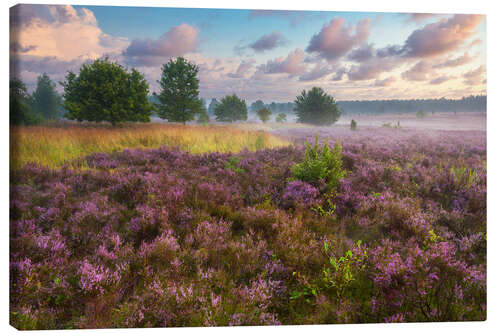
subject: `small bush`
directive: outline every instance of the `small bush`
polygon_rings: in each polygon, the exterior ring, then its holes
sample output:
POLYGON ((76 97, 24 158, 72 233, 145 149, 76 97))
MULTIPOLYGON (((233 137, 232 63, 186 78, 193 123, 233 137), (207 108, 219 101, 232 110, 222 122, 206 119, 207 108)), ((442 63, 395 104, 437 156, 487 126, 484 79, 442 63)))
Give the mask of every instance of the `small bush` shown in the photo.
POLYGON ((353 119, 352 118, 350 125, 350 129, 354 131, 357 129, 357 122, 353 119))
POLYGON ((427 116, 427 115, 423 109, 420 109, 416 114, 417 118, 423 118, 427 116))
POLYGON ((336 188, 338 186, 340 179, 344 178, 345 172, 342 167, 342 146, 337 142, 333 148, 330 148, 328 142, 321 148, 318 142, 318 136, 316 136, 314 147, 306 142, 306 149, 304 158, 302 162, 295 165, 292 169, 292 173, 296 179, 304 181, 316 186, 319 186, 326 183, 326 190, 329 191, 336 188))

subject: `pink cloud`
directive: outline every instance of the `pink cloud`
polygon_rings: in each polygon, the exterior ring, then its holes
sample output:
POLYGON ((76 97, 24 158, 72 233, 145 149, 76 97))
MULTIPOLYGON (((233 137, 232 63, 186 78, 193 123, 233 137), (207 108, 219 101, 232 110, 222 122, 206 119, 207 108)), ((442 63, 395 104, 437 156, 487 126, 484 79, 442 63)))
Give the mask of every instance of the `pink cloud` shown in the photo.
POLYGON ((283 57, 277 58, 273 60, 269 60, 266 64, 260 65, 258 69, 259 74, 263 73, 268 74, 272 74, 285 73, 289 74, 293 76, 304 72, 306 68, 304 64, 305 55, 303 51, 298 47, 297 49, 289 53, 287 57, 283 57))
POLYGON ((128 48, 123 52, 126 62, 134 65, 151 66, 156 66, 166 62, 169 58, 183 55, 187 53, 195 51, 198 45, 199 29, 193 26, 186 24, 182 24, 172 28, 161 36, 156 40, 148 39, 134 39, 128 48))
POLYGON ((388 78, 381 80, 375 80, 375 82, 373 84, 374 86, 379 87, 387 87, 389 86, 396 81, 396 78, 394 77, 388 77, 388 78))
POLYGON ((286 44, 286 41, 279 31, 274 31, 273 33, 260 37, 258 40, 253 43, 252 43, 248 46, 253 49, 256 52, 262 52, 274 49, 275 48, 283 45, 286 44))
POLYGON ((243 60, 242 60, 235 73, 228 73, 227 76, 231 78, 244 78, 247 73, 253 68, 256 61, 252 59, 247 61, 243 60))
POLYGON ((486 74, 486 69, 484 65, 481 65, 475 69, 467 72, 463 74, 464 82, 465 84, 470 85, 475 85, 484 84, 485 82, 484 74, 486 74))
POLYGON ((472 61, 475 57, 469 56, 468 51, 461 56, 453 59, 449 59, 441 63, 434 65, 434 68, 459 67, 458 66, 464 65, 472 61))
POLYGON ((444 76, 440 76, 428 82, 433 85, 438 85, 445 82, 450 80, 454 78, 454 77, 443 75, 444 76))
POLYGON ((370 19, 365 19, 358 21, 355 32, 352 25, 345 26, 345 18, 333 18, 329 24, 325 24, 319 33, 313 36, 310 41, 306 51, 311 52, 315 52, 324 58, 330 61, 335 61, 348 53, 353 47, 360 45, 366 41, 370 32, 370 19))
POLYGON ((457 14, 448 19, 442 19, 437 22, 428 24, 422 28, 414 31, 407 39, 404 47, 407 56, 414 57, 431 57, 441 55, 457 49, 464 44, 469 37, 471 37, 477 27, 484 17, 483 15, 469 15, 457 14))
POLYGON ((412 81, 424 81, 429 80, 431 75, 434 74, 434 70, 432 65, 429 61, 421 60, 408 70, 403 73, 402 72, 402 76, 405 80, 412 81))

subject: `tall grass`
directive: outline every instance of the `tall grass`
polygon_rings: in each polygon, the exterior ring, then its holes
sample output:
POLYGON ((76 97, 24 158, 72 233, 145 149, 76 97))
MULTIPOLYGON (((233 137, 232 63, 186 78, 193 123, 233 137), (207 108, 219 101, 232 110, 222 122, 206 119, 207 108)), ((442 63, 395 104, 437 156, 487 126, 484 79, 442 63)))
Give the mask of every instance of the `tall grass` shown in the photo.
POLYGON ((175 147, 194 153, 216 152, 237 152, 245 148, 252 151, 260 149, 284 146, 289 145, 287 141, 262 131, 240 129, 229 126, 188 126, 172 124, 135 124, 115 128, 107 126, 89 126, 67 125, 59 127, 51 126, 11 127, 10 131, 10 143, 11 155, 10 164, 11 168, 18 168, 28 163, 32 162, 51 167, 59 167, 79 157, 96 152, 112 152, 121 151, 126 148, 157 148, 162 146, 175 147))

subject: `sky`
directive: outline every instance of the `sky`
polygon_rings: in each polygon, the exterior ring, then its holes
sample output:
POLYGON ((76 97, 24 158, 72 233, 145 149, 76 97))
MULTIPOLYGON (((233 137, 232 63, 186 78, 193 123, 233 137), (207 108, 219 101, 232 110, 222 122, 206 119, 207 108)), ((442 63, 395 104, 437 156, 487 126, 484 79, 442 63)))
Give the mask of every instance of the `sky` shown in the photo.
POLYGON ((129 68, 133 67, 143 73, 150 85, 150 91, 158 92, 162 65, 173 57, 182 56, 199 66, 200 96, 208 100, 235 93, 249 102, 257 100, 284 102, 293 101, 302 90, 318 86, 339 100, 403 99, 424 98, 460 98, 464 96, 486 94, 486 16, 480 15, 375 13, 365 12, 239 10, 179 8, 51 5, 18 5, 10 9, 10 75, 21 78, 30 90, 34 89, 38 75, 46 73, 56 82, 63 81, 68 70, 77 73, 82 64, 105 56, 129 68))

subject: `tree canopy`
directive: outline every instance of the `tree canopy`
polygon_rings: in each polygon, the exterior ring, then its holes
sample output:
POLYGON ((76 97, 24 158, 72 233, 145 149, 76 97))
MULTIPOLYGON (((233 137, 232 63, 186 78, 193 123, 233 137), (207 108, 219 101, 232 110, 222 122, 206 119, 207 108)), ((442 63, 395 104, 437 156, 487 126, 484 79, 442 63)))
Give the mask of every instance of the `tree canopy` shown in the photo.
POLYGON ((217 121, 227 122, 231 122, 241 120, 246 121, 248 114, 246 105, 245 100, 241 99, 234 94, 231 96, 229 95, 225 96, 215 108, 214 112, 217 121))
POLYGON ((9 84, 9 107, 10 125, 31 125, 39 123, 42 121, 42 116, 38 114, 33 111, 32 104, 32 98, 28 93, 25 84, 19 79, 15 78, 11 78, 9 84))
POLYGON ((32 96, 33 98, 33 105, 34 111, 40 114, 47 119, 54 119, 58 118, 58 114, 61 101, 59 96, 55 88, 56 86, 54 82, 50 78, 46 73, 38 77, 37 82, 37 86, 32 96))
POLYGON ((158 106, 158 114, 160 118, 173 122, 180 122, 184 123, 194 120, 196 114, 200 113, 202 109, 202 102, 199 97, 199 81, 197 77, 198 71, 198 67, 182 57, 175 59, 171 59, 168 63, 163 65, 161 79, 158 81, 161 87, 161 91, 159 95, 160 104, 158 106))
POLYGON ((314 87, 307 92, 304 89, 301 94, 295 99, 295 112, 297 116, 297 122, 318 125, 330 125, 334 123, 339 119, 341 112, 336 103, 333 97, 324 92, 322 88, 314 87))
POLYGON ((105 58, 96 60, 90 64, 83 64, 78 75, 68 71, 65 81, 61 83, 64 88, 64 106, 68 111, 65 118, 81 121, 85 120, 95 122, 107 121, 114 125, 123 122, 149 122, 152 109, 148 99, 149 86, 143 75, 132 67, 130 73, 126 68, 105 58))
POLYGON ((266 106, 262 100, 258 100, 254 102, 250 105, 250 110, 254 112, 256 112, 266 107, 266 106))
POLYGON ((258 116, 261 121, 265 123, 266 122, 269 120, 271 115, 272 115, 271 111, 267 108, 264 107, 264 108, 258 110, 257 113, 258 116))

